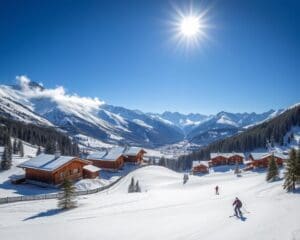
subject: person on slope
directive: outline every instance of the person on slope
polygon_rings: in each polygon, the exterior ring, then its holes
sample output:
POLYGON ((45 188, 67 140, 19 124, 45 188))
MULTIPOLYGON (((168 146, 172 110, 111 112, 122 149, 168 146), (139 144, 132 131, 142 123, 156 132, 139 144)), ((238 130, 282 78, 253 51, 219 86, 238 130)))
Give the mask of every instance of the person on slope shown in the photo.
POLYGON ((218 184, 215 188, 215 194, 218 195, 219 195, 219 188, 218 184))
POLYGON ((241 211, 242 203, 241 201, 237 196, 234 202, 233 201, 233 206, 236 206, 234 207, 235 215, 235 216, 240 217, 242 217, 242 213, 241 211))
POLYGON ((183 176, 183 184, 186 184, 189 179, 189 177, 187 173, 186 172, 183 176))

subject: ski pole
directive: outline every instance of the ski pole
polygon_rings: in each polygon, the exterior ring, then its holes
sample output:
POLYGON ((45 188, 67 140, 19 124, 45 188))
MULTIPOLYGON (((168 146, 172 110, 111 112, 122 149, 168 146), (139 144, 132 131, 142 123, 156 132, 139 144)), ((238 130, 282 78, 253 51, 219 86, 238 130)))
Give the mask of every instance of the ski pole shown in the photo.
POLYGON ((251 213, 246 209, 243 205, 243 210, 247 213, 251 213))

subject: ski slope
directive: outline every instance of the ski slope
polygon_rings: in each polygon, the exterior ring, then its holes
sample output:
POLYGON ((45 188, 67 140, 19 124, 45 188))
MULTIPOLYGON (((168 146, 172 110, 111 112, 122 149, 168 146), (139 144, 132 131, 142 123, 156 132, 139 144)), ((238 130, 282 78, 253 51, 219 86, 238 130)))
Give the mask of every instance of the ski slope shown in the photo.
POLYGON ((112 188, 104 192, 78 198, 78 208, 62 212, 57 209, 55 200, 48 200, 0 205, 0 231, 2 239, 29 239, 33 240, 68 239, 92 239, 112 240, 116 239, 145 240, 167 239, 172 240, 226 239, 235 240, 265 240, 277 240, 300 239, 300 227, 299 223, 300 213, 300 193, 289 194, 282 190, 282 181, 271 183, 265 183, 265 173, 246 173, 241 177, 236 177, 231 171, 225 172, 216 172, 202 177, 190 176, 190 180, 183 186, 182 181, 183 175, 155 165, 136 170, 123 179, 112 188), (233 213, 232 202, 236 195, 242 200, 247 211, 244 221, 234 217, 228 218, 233 213), (132 176, 139 181, 143 192, 127 194, 127 189, 132 176), (219 185, 220 195, 213 194, 215 185, 219 185))

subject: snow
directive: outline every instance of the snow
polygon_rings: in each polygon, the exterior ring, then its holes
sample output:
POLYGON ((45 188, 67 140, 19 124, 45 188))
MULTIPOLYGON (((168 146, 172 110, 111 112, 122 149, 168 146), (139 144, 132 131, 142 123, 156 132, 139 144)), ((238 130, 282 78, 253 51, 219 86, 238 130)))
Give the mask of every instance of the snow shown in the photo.
POLYGON ((196 240, 200 239, 211 240, 227 239, 234 240, 270 239, 274 240, 299 239, 300 235, 299 217, 300 217, 299 193, 289 194, 282 189, 282 180, 271 183, 265 182, 265 173, 246 173, 241 177, 236 177, 232 172, 224 173, 215 173, 200 177, 196 176, 190 176, 190 180, 184 185, 182 183, 183 175, 159 166, 149 166, 134 171, 111 188, 103 192, 78 198, 78 208, 68 211, 58 211, 56 200, 47 200, 0 205, 1 218, 6 220, 0 222, 0 230, 2 239, 29 239, 34 240, 47 239, 114 239, 151 240, 155 239, 178 240, 182 239, 191 240, 196 240), (233 213, 232 202, 237 195, 243 202, 245 217, 243 221, 234 217, 228 218, 233 213), (127 194, 127 189, 132 176, 138 180, 143 192, 127 194), (218 184, 220 195, 214 195, 214 188, 218 184), (245 209, 250 212, 246 214, 245 209))
POLYGON ((100 168, 97 167, 93 165, 86 165, 82 168, 91 172, 96 172, 100 171, 100 168))
POLYGON ((245 158, 245 157, 244 153, 239 153, 234 152, 230 153, 211 153, 210 155, 211 159, 219 156, 223 156, 223 157, 227 158, 238 155, 239 156, 245 158))
POLYGON ((137 124, 144 127, 151 129, 153 129, 153 127, 147 124, 143 121, 139 119, 133 119, 132 121, 137 124))
POLYGON ((232 120, 227 116, 226 115, 222 115, 216 122, 220 124, 232 125, 233 126, 238 127, 238 124, 232 120))
POLYGON ((75 158, 71 156, 62 156, 56 157, 55 155, 45 154, 41 154, 19 165, 19 167, 24 168, 28 168, 39 169, 45 171, 53 171, 58 168, 75 158))
POLYGON ((138 154, 141 150, 143 150, 142 148, 138 147, 128 147, 124 152, 125 155, 130 156, 134 156, 138 154))

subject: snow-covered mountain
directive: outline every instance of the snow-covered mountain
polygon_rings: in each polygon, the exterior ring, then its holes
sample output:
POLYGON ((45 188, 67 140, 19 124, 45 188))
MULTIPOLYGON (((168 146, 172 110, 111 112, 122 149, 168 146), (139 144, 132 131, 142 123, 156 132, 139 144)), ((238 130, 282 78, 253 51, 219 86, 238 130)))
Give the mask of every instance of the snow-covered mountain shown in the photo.
POLYGON ((181 128, 184 132, 187 140, 191 142, 197 143, 203 145, 207 144, 216 140, 222 139, 226 137, 231 136, 249 127, 257 124, 277 116, 284 111, 282 110, 271 110, 258 114, 253 112, 251 113, 231 113, 222 111, 214 115, 209 115, 209 116, 198 114, 188 114, 186 115, 175 112, 176 113, 169 112, 165 112, 162 114, 157 114, 153 116, 155 116, 168 121, 181 128))
POLYGON ((16 120, 49 126, 55 126, 67 131, 71 136, 80 136, 80 140, 86 136, 110 144, 129 144, 150 147, 155 147, 175 143, 185 139, 189 141, 201 144, 206 144, 216 140, 230 136, 248 127, 256 124, 278 115, 282 111, 277 111, 271 110, 267 112, 259 114, 255 113, 235 113, 221 112, 215 115, 189 114, 183 114, 176 112, 164 112, 163 114, 149 113, 144 113, 138 110, 130 110, 123 107, 112 106, 101 101, 97 98, 81 97, 75 94, 67 94, 63 87, 57 87, 52 89, 48 89, 37 83, 32 81, 25 76, 17 76, 18 84, 13 86, 0 85, 0 115, 12 118, 16 120))
POLYGON ((52 89, 47 89, 23 76, 17 78, 19 82, 17 86, 10 86, 0 85, 0 111, 1 115, 22 121, 45 125, 54 125, 64 130, 66 130, 72 135, 76 135, 80 134, 92 137, 108 143, 119 144, 131 144, 152 147, 174 143, 183 139, 184 135, 181 129, 172 124, 168 124, 146 114, 136 111, 114 106, 108 105, 96 98, 81 97, 77 95, 70 95, 66 93, 63 87, 59 87, 52 89))

